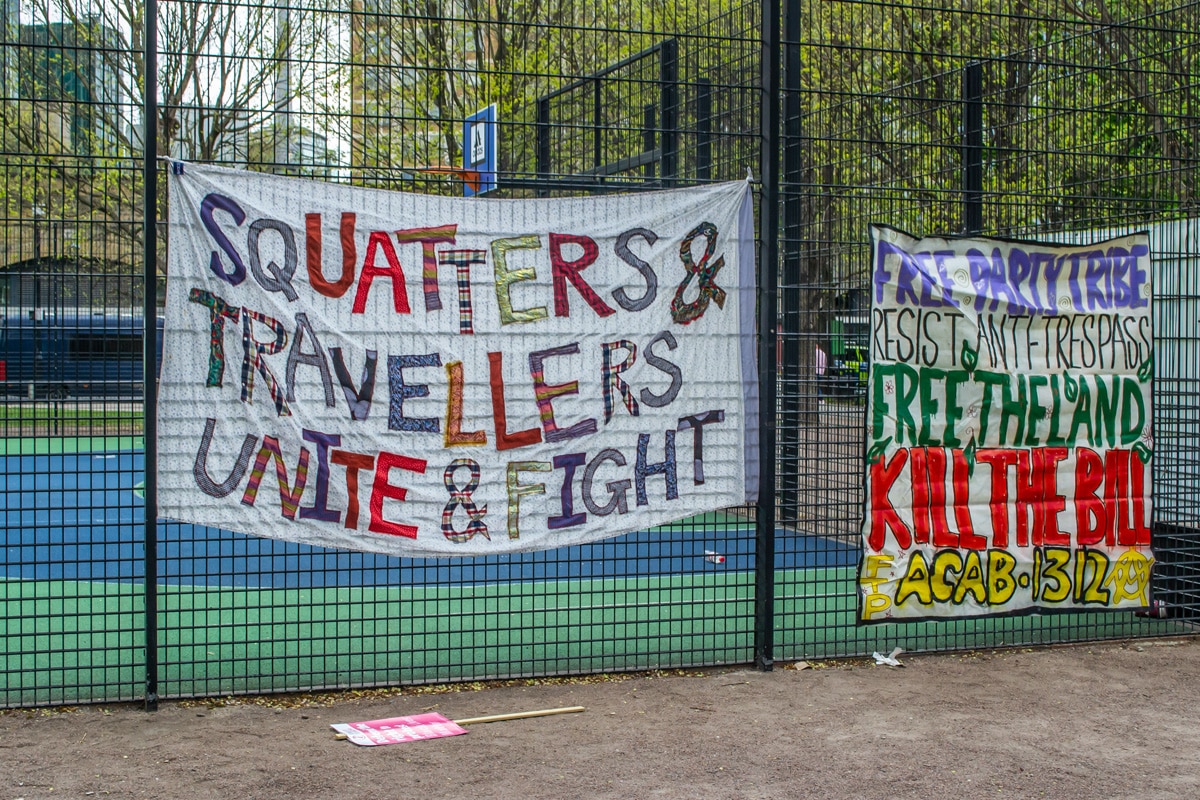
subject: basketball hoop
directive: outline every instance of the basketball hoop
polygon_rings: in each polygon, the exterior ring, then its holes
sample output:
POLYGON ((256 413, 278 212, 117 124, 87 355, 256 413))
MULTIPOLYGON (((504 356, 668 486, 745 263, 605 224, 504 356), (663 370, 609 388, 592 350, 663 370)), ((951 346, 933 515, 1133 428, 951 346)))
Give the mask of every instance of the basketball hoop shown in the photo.
POLYGON ((403 171, 452 175, 459 178, 475 192, 479 192, 482 178, 479 171, 447 166, 435 165, 433 166, 409 167, 401 167, 403 171))

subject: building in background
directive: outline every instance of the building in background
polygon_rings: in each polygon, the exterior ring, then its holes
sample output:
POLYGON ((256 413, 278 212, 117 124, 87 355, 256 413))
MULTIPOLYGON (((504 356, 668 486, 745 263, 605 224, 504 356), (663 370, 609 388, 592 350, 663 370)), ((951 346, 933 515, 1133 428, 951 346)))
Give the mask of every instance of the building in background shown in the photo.
POLYGON ((16 46, 20 39, 20 0, 0 0, 3 18, 0 29, 0 95, 5 102, 16 99, 17 81, 16 46))
POLYGON ((59 22, 20 25, 16 75, 18 98, 32 102, 36 128, 49 138, 49 145, 60 152, 85 156, 111 152, 119 139, 113 109, 118 103, 118 79, 114 66, 105 59, 105 51, 114 52, 121 44, 118 35, 95 17, 89 17, 76 24, 59 22))
POLYGON ((338 153, 329 147, 328 137, 322 134, 299 125, 293 124, 287 128, 284 146, 288 167, 286 173, 327 179, 333 177, 338 161, 338 153))
POLYGON ((403 167, 461 167, 461 135, 464 118, 487 103, 477 98, 481 70, 493 61, 495 48, 493 26, 487 19, 474 16, 489 11, 490 3, 470 4, 460 0, 435 0, 430 13, 414 15, 409 5, 395 0, 350 0, 350 108, 349 159, 350 173, 356 180, 370 179, 403 167))
POLYGON ((232 112, 227 109, 215 109, 192 105, 186 105, 174 110, 174 118, 177 129, 171 141, 171 157, 187 161, 207 161, 231 167, 245 167, 250 159, 252 135, 250 113, 244 109, 232 112))
POLYGON ((33 310, 92 304, 112 304, 136 291, 125 267, 133 261, 134 226, 117 210, 125 198, 133 195, 132 182, 108 166, 115 159, 133 156, 127 129, 137 110, 120 101, 120 82, 115 61, 122 37, 93 15, 76 22, 21 23, 21 0, 0 0, 3 12, 0 83, 3 94, 4 191, 0 193, 3 227, 0 231, 0 306, 33 310))

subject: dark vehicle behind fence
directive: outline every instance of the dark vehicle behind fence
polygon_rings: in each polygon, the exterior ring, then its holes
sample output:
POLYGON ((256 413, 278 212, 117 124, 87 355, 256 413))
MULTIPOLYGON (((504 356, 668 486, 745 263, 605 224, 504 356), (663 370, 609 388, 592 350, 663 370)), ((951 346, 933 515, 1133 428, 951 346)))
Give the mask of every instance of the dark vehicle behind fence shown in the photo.
MULTIPOLYGON (((140 395, 143 390, 143 321, 142 316, 105 311, 57 313, 53 311, 23 312, 0 316, 0 384, 5 395, 55 399, 104 395, 140 395)), ((161 365, 163 319, 157 318, 157 363, 161 365)))
POLYGON ((825 375, 825 393, 837 397, 865 398, 867 382, 868 358, 868 317, 864 314, 846 314, 835 317, 830 323, 830 356, 825 375))

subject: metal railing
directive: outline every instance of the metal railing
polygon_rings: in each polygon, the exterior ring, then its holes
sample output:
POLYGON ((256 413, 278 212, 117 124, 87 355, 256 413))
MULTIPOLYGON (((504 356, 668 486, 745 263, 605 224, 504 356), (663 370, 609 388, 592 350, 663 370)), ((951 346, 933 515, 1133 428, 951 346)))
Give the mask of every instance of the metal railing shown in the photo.
POLYGON ((462 124, 480 108, 498 107, 498 197, 652 188, 755 177, 760 261, 760 358, 764 404, 764 494, 757 508, 737 508, 585 546, 442 562, 327 550, 144 517, 144 496, 154 496, 154 426, 142 423, 155 398, 131 375, 119 392, 48 398, 22 391, 3 398, 4 602, 0 618, 0 707, 508 678, 864 655, 876 650, 943 650, 1189 633, 1200 591, 1200 206, 1194 193, 1200 80, 1189 66, 1200 54, 1200 4, 1180 2, 1117 21, 1035 0, 1024 13, 842 1, 622 4, 621 10, 551 3, 539 18, 522 19, 503 3, 445 2, 433 18, 391 0, 334 5, 308 0, 284 9, 247 3, 151 2, 158 46, 143 55, 119 20, 119 1, 38 0, 23 18, 6 19, 0 55, 3 193, 0 299, 12 313, 106 309, 142 319, 157 312, 164 276, 168 197, 156 154, 282 174, 412 191, 462 194, 462 124), (968 231, 1045 239, 1149 229, 1156 238, 1155 537, 1159 566, 1152 590, 1170 617, 1086 613, 863 627, 854 624, 864 466, 859 329, 868 282, 866 225, 874 221, 927 233, 968 231), (824 376, 816 374, 817 349, 829 359, 824 376))

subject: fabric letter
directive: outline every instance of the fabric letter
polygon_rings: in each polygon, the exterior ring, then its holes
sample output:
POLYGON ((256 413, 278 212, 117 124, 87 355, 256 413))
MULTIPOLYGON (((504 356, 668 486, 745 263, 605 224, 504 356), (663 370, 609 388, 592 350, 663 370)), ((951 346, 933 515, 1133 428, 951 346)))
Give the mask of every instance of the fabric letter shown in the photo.
POLYGON ((375 458, 369 455, 339 450, 333 450, 330 459, 331 463, 345 468, 348 502, 343 528, 357 530, 360 504, 358 494, 359 484, 358 479, 360 470, 372 470, 375 465, 375 458))
POLYGON ((247 244, 249 253, 251 271, 259 285, 268 292, 282 292, 290 303, 298 299, 298 294, 292 283, 298 262, 297 248, 292 230, 285 222, 272 219, 259 219, 250 225, 247 244), (281 268, 273 259, 268 264, 265 271, 262 266, 259 245, 260 235, 267 230, 272 230, 280 235, 284 248, 284 264, 281 268))
POLYGON ((438 285, 438 261, 434 245, 438 243, 455 243, 457 226, 452 224, 438 227, 406 229, 394 232, 399 243, 420 242, 422 246, 422 272, 426 312, 442 309, 438 285))
POLYGON ((686 325, 702 317, 712 300, 723 310, 726 292, 715 283, 716 276, 724 265, 723 256, 709 263, 715 252, 718 235, 715 225, 703 221, 684 238, 680 248, 680 256, 687 274, 678 287, 671 303, 672 318, 676 323, 686 325), (706 243, 705 250, 698 264, 693 261, 691 250, 692 243, 699 236, 705 237, 706 243), (697 278, 699 285, 697 298, 688 304, 682 299, 693 277, 697 278))
POLYGON ((683 377, 680 367, 655 353, 654 348, 657 343, 665 342, 669 350, 674 351, 678 346, 675 337, 668 331, 662 331, 651 340, 645 347, 644 355, 646 362, 660 371, 670 376, 671 382, 665 391, 660 395, 656 395, 647 388, 642 388, 640 395, 642 403, 653 408, 665 407, 675 400, 683 384, 683 377))
POLYGON ((554 468, 564 470, 563 482, 560 492, 560 502, 563 514, 548 517, 548 529, 556 530, 579 525, 586 522, 587 515, 581 512, 577 514, 574 510, 573 495, 575 469, 586 462, 586 453, 560 454, 554 457, 553 464, 554 468))
POLYGON ((321 215, 316 213, 306 214, 306 251, 309 282, 317 292, 326 297, 339 298, 345 294, 355 277, 357 256, 355 238, 356 215, 352 212, 343 212, 341 216, 340 238, 343 260, 342 272, 337 281, 331 282, 324 277, 322 266, 322 246, 321 215))
POLYGON ((360 387, 356 390, 344 362, 341 348, 330 348, 335 373, 342 388, 353 421, 367 420, 371 408, 375 381, 377 354, 376 350, 367 350, 360 387))
POLYGON ((483 519, 487 512, 487 506, 477 507, 471 495, 478 487, 481 474, 479 464, 471 459, 455 459, 444 469, 443 482, 450 495, 450 499, 443 509, 442 520, 442 532, 447 540, 457 543, 467 543, 478 534, 490 541, 490 535, 483 519), (463 532, 457 532, 452 524, 455 511, 461 505, 468 518, 468 523, 463 532), (462 468, 469 470, 469 478, 465 487, 459 487, 455 479, 455 473, 462 468))
POLYGON ((361 271, 352 309, 353 314, 364 314, 368 294, 375 277, 388 277, 392 284, 393 303, 396 314, 410 314, 405 277, 394 248, 387 234, 380 231, 373 231, 370 235, 363 266, 361 271), (375 262, 377 249, 383 251, 387 266, 378 266, 375 262))
POLYGON ((389 483, 389 473, 392 468, 398 468, 421 474, 425 472, 427 462, 397 454, 381 451, 376 460, 375 473, 369 505, 370 515, 369 532, 399 536, 413 539, 417 537, 418 530, 416 526, 392 522, 383 517, 383 504, 385 499, 392 499, 403 502, 407 495, 407 488, 389 483))
POLYGON ((285 374, 286 390, 286 397, 289 402, 295 402, 295 376, 298 365, 303 364, 317 368, 320 376, 324 392, 326 406, 331 408, 336 405, 336 397, 329 369, 324 351, 305 313, 300 312, 295 315, 296 327, 288 357, 285 374), (313 353, 303 353, 302 344, 306 335, 312 339, 313 353))
POLYGON ((471 287, 470 272, 471 265, 486 264, 487 250, 450 250, 439 252, 440 264, 453 265, 455 270, 459 312, 459 334, 470 335, 474 334, 474 318, 471 287))
POLYGON ((328 508, 329 462, 328 458, 329 448, 339 446, 341 442, 341 436, 306 429, 302 429, 302 437, 316 445, 317 469, 314 504, 312 507, 300 507, 299 512, 300 519, 311 519, 336 522, 340 519, 340 511, 328 508))
POLYGON ((193 473, 197 486, 205 493, 213 497, 225 497, 232 493, 246 473, 257 438, 249 433, 244 437, 243 444, 229 476, 225 480, 218 484, 208 475, 207 462, 216 423, 214 418, 207 418, 193 468, 193 473))
POLYGON ((444 447, 485 445, 487 441, 486 433, 482 430, 462 432, 463 406, 463 366, 461 361, 447 363, 446 368, 449 387, 447 407, 447 423, 444 441, 444 447))
POLYGON ((593 498, 593 486, 597 470, 606 462, 621 467, 626 466, 626 459, 620 451, 613 449, 603 449, 588 464, 584 472, 581 493, 585 506, 589 512, 597 516, 607 516, 615 510, 622 515, 628 512, 627 494, 632 483, 628 478, 609 482, 605 484, 609 494, 609 501, 603 506, 598 505, 593 498))
POLYGON ((510 462, 507 467, 506 474, 506 481, 508 505, 507 514, 507 532, 510 540, 520 539, 520 499, 527 496, 545 493, 545 485, 541 483, 533 484, 520 484, 520 472, 550 472, 552 468, 549 462, 526 461, 528 462, 510 462))
POLYGON ((540 428, 535 427, 511 434, 508 433, 504 392, 503 373, 503 356, 501 352, 488 353, 493 418, 496 435, 496 450, 501 451, 523 447, 541 442, 542 433, 540 428))
POLYGON ((264 356, 279 353, 286 346, 287 336, 284 326, 278 321, 264 314, 243 308, 242 318, 243 326, 243 359, 241 377, 241 400, 246 403, 251 403, 253 395, 255 373, 261 374, 266 383, 278 416, 290 416, 291 413, 284 394, 269 367, 264 356), (253 321, 257 321, 271 329, 276 335, 273 341, 261 342, 254 338, 253 321))
POLYGON ((224 348, 224 323, 227 318, 235 324, 239 321, 240 309, 230 305, 221 298, 207 291, 192 287, 189 294, 189 300, 207 307, 210 311, 210 347, 206 387, 222 386, 226 360, 224 348))
POLYGON ((657 276, 652 267, 629 249, 629 242, 634 236, 639 236, 653 246, 659 238, 655 232, 644 228, 635 228, 620 234, 614 246, 615 254, 624 262, 635 268, 646 282, 646 292, 636 300, 629 298, 623 286, 617 287, 613 292, 613 297, 620 306, 627 311, 636 312, 649 307, 656 300, 658 285, 657 276))
POLYGON ((664 461, 652 464, 648 462, 647 452, 650 438, 650 434, 639 434, 637 450, 637 462, 635 466, 635 489, 637 506, 643 506, 648 504, 646 489, 646 477, 662 474, 665 480, 665 495, 668 500, 678 499, 676 465, 675 430, 666 430, 665 435, 665 456, 664 461))
POLYGON ((605 303, 580 274, 582 270, 594 263, 598 255, 599 251, 595 241, 588 237, 565 234, 549 233, 549 237, 554 293, 555 315, 559 317, 570 317, 569 303, 567 293, 567 282, 570 282, 599 317, 604 318, 616 312, 605 303), (567 261, 562 254, 562 247, 567 244, 578 245, 582 250, 580 257, 574 261, 567 261))
POLYGON ((411 418, 403 416, 403 403, 404 399, 426 397, 430 394, 426 384, 405 384, 402 369, 422 367, 441 366, 440 354, 435 353, 422 355, 388 356, 388 364, 390 395, 388 426, 389 430, 430 433, 440 432, 440 422, 435 418, 411 418))
POLYGON ((294 486, 289 486, 287 471, 278 439, 265 434, 241 502, 245 505, 253 507, 268 459, 273 459, 278 486, 282 516, 291 520, 295 519, 300 499, 306 484, 309 456, 309 451, 305 448, 301 447, 294 486))
POLYGON ((704 485, 703 450, 703 429, 705 425, 724 422, 725 414, 723 410, 712 410, 702 414, 685 416, 678 420, 678 430, 683 431, 689 428, 693 430, 694 485, 704 485))
POLYGON ((211 192, 201 202, 200 215, 202 224, 233 264, 233 270, 226 272, 216 251, 211 252, 210 269, 216 277, 235 286, 242 283, 246 276, 246 269, 238 253, 213 218, 213 211, 219 209, 228 212, 233 218, 236 225, 240 226, 245 221, 245 212, 233 199, 211 192))
POLYGON ((615 411, 615 403, 614 392, 619 395, 625 407, 631 416, 639 416, 639 406, 628 384, 619 375, 628 369, 637 361, 637 345, 627 340, 618 341, 602 343, 602 375, 604 418, 606 424, 610 421, 615 411), (626 350, 626 354, 620 363, 614 363, 613 354, 620 349, 626 350))
POLYGON ((540 249, 541 245, 539 238, 533 234, 520 237, 496 240, 492 242, 493 267, 495 278, 495 291, 502 325, 518 323, 526 323, 548 318, 549 315, 545 306, 519 310, 513 308, 511 297, 511 284, 537 279, 534 267, 525 267, 512 270, 508 269, 508 253, 514 250, 525 249, 540 249))
POLYGON ((596 433, 597 427, 595 419, 582 420, 565 429, 558 428, 555 420, 552 402, 554 398, 566 395, 578 394, 578 380, 562 384, 547 384, 544 375, 544 363, 547 358, 580 353, 578 343, 571 344, 534 352, 529 355, 529 364, 535 390, 536 401, 539 409, 541 422, 547 442, 555 442, 596 433))

